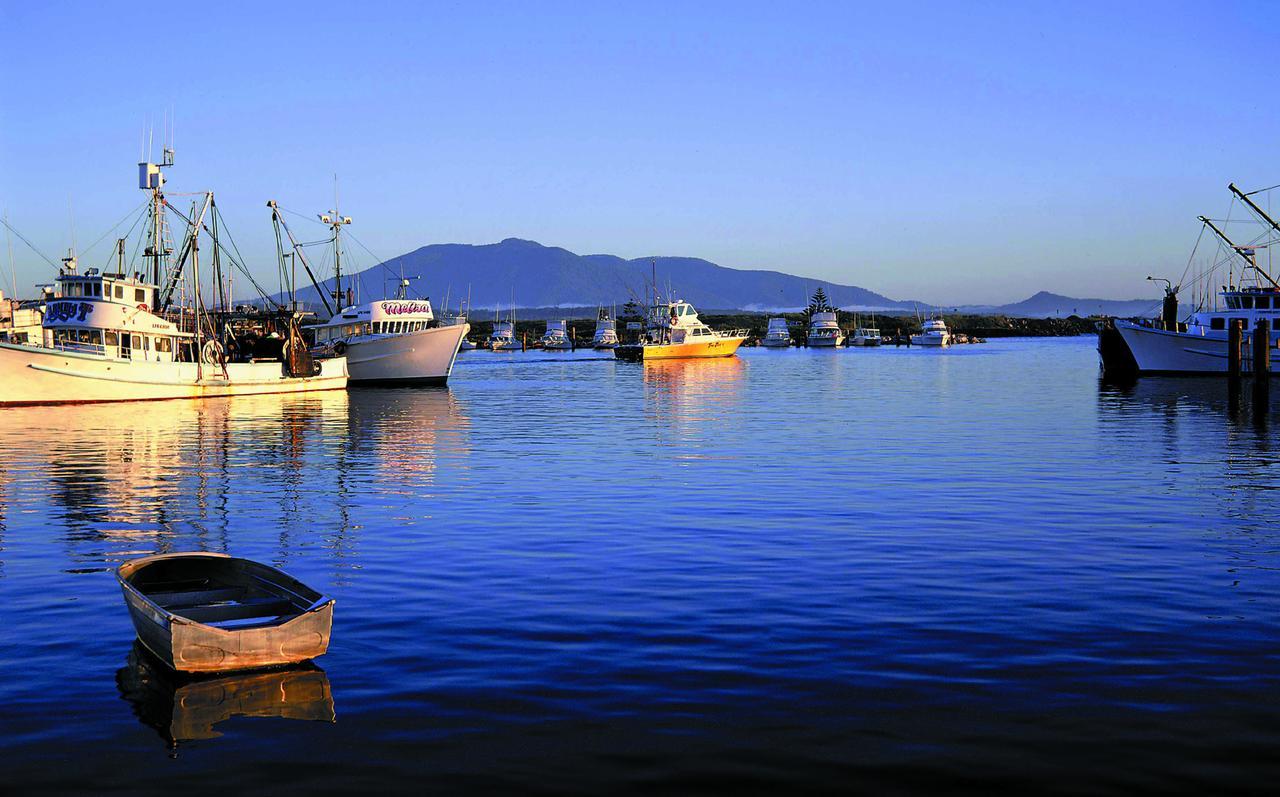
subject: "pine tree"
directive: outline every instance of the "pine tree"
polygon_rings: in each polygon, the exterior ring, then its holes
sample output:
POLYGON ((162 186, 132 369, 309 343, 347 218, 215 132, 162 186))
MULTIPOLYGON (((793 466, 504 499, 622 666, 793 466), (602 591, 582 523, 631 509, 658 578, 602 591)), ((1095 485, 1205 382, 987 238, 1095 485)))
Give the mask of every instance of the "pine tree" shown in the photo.
POLYGON ((813 295, 805 312, 810 319, 814 313, 821 312, 831 312, 835 310, 830 304, 823 288, 819 286, 813 295))

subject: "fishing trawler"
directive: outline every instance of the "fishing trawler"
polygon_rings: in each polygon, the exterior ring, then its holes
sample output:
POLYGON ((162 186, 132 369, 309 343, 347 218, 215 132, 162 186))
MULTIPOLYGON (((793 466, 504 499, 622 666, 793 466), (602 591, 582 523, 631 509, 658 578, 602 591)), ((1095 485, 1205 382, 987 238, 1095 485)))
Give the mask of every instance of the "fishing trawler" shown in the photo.
POLYGON ((268 356, 236 336, 225 312, 209 311, 199 294, 201 283, 199 245, 204 230, 213 238, 214 285, 225 298, 219 259, 244 269, 221 245, 216 235, 221 219, 210 191, 197 195, 176 262, 169 262, 173 251, 167 231, 164 169, 173 165, 172 149, 166 147, 161 163, 139 163, 139 188, 150 192, 144 256, 150 261, 150 276, 128 270, 124 264, 125 238, 117 241, 114 270, 89 268, 81 272, 74 253, 65 258, 45 304, 39 341, 0 343, 0 405, 29 405, 211 397, 340 389, 346 387, 348 376, 345 357, 316 361, 308 351, 293 312, 264 313, 258 328, 269 339, 268 356), (189 302, 173 302, 181 290, 190 297, 189 302))
POLYGON ((617 346, 619 342, 616 326, 616 320, 605 309, 599 309, 598 318, 592 342, 592 349, 611 349, 617 346))
POLYGON ((836 311, 820 311, 812 313, 810 320, 810 326, 807 339, 809 347, 839 347, 844 341, 844 334, 838 323, 836 311))
POLYGON ((714 331, 700 321, 692 305, 681 300, 654 303, 651 308, 639 341, 633 344, 621 344, 614 348, 615 358, 632 361, 685 358, 724 357, 733 356, 748 336, 748 330, 714 331))
MULTIPOLYGON (((1230 327, 1232 321, 1242 321, 1242 371, 1252 371, 1252 341, 1259 321, 1269 321, 1269 347, 1274 349, 1280 342, 1280 284, 1258 262, 1258 251, 1270 242, 1238 246, 1209 218, 1200 216, 1202 225, 1213 233, 1225 255, 1201 280, 1206 289, 1184 320, 1179 320, 1179 293, 1183 286, 1150 276, 1148 280, 1167 283, 1159 319, 1117 320, 1101 325, 1099 332, 1099 350, 1104 371, 1112 374, 1134 372, 1141 374, 1203 375, 1228 374, 1230 327), (1207 290, 1217 269, 1230 269, 1225 284, 1216 291, 1207 290)), ((1266 235, 1280 234, 1280 224, 1232 182, 1227 189, 1263 223, 1266 235)))
POLYGON ((571 350, 574 346, 568 334, 566 320, 548 320, 546 324, 545 334, 539 339, 538 343, 542 348, 550 350, 571 350))
POLYGON ((950 333, 943 320, 939 318, 923 321, 920 333, 910 335, 911 345, 933 347, 947 347, 951 341, 950 333))
POLYGON ((785 348, 791 346, 791 335, 787 320, 779 317, 769 319, 766 333, 760 342, 761 346, 773 348, 785 348))
MULTIPOLYGON (((368 385, 446 385, 461 344, 470 328, 464 318, 461 324, 443 325, 436 320, 429 299, 409 298, 409 281, 401 274, 394 299, 368 302, 358 306, 352 305, 333 313, 329 321, 304 328, 312 337, 316 354, 346 356, 351 382, 368 385)), ((339 304, 344 296, 341 285, 342 229, 353 222, 351 217, 342 215, 335 210, 319 217, 332 231, 335 281, 334 298, 339 304)), ((273 217, 279 220, 273 204, 273 217)))

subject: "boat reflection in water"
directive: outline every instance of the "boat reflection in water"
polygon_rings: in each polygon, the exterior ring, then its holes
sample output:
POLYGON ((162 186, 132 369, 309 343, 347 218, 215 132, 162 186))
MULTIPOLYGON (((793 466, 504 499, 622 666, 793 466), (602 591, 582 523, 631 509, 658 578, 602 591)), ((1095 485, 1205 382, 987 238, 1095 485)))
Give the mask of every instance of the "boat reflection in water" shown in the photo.
POLYGON ((222 735, 214 726, 234 717, 274 718, 328 722, 336 722, 336 715, 329 682, 323 670, 311 663, 283 669, 245 673, 220 677, 183 677, 168 670, 135 641, 124 666, 116 674, 117 686, 123 699, 131 703, 135 714, 142 723, 156 730, 174 752, 181 743, 217 738, 222 735))
POLYGON ((728 358, 645 360, 642 367, 645 391, 646 413, 656 421, 651 427, 660 438, 674 431, 679 439, 687 439, 699 427, 722 425, 732 419, 734 413, 741 409, 746 379, 747 364, 737 356, 728 358))

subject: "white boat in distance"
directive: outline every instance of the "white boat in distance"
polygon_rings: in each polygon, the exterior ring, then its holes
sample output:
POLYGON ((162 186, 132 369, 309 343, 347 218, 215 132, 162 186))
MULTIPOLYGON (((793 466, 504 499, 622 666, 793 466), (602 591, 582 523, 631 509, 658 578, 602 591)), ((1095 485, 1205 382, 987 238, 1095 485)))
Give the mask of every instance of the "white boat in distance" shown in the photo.
POLYGON ((858 347, 871 347, 880 346, 882 342, 881 332, 878 328, 868 327, 858 327, 848 341, 848 345, 858 347))
POLYGON ((760 342, 761 346, 773 348, 785 348, 791 345, 791 334, 787 320, 779 317, 769 319, 766 333, 760 342))
POLYGON ((227 351, 235 341, 225 313, 208 313, 200 300, 186 307, 171 304, 177 288, 189 278, 192 295, 201 284, 198 239, 214 204, 212 191, 198 195, 177 263, 169 265, 171 249, 166 230, 163 168, 172 165, 172 151, 166 147, 163 163, 139 163, 140 188, 152 192, 146 254, 154 279, 145 279, 140 272, 125 273, 123 240, 118 244, 115 271, 105 272, 93 267, 80 274, 74 255, 65 259, 44 308, 41 341, 29 343, 0 343, 0 406, 193 398, 315 391, 345 388, 348 378, 345 358, 313 361, 292 313, 263 314, 277 356, 265 360, 227 351))
POLYGON ((538 342, 542 348, 550 350, 571 350, 574 346, 567 332, 567 320, 548 320, 546 324, 546 331, 538 342))
POLYGON ((494 351, 520 349, 522 344, 515 338, 515 330, 514 321, 495 321, 492 333, 486 341, 487 347, 494 351))
POLYGON ((838 347, 844 342, 844 334, 839 325, 835 311, 819 311, 812 314, 810 321, 810 328, 808 334, 808 346, 813 347, 838 347))
POLYGON ((598 313, 598 318, 592 342, 592 349, 612 349, 618 345, 619 341, 616 329, 616 322, 607 311, 601 309, 598 313))
POLYGON ((930 319, 923 322, 920 333, 912 335, 910 339, 913 346, 947 347, 950 343, 950 333, 942 319, 930 319))

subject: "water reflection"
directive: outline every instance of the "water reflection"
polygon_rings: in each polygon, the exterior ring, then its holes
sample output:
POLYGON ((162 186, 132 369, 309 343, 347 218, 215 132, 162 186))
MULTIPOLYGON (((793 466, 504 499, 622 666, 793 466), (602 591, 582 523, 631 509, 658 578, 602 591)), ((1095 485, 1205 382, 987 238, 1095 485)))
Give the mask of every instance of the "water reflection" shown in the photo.
POLYGON ((154 729, 169 747, 175 757, 180 743, 217 738, 222 735, 214 726, 234 717, 248 717, 335 722, 336 715, 329 682, 323 670, 311 664, 276 670, 209 678, 185 678, 174 673, 158 662, 135 641, 124 666, 116 672, 116 684, 122 698, 131 704, 135 715, 143 724, 154 729))
POLYGON ((673 432, 679 441, 689 442, 702 427, 711 427, 730 422, 734 411, 741 406, 746 382, 746 363, 737 357, 730 358, 645 361, 641 363, 645 392, 645 412, 651 418, 653 431, 661 438, 673 432))
POLYGON ((55 530, 73 573, 98 572, 129 556, 193 548, 226 552, 244 545, 247 535, 265 531, 273 540, 273 564, 283 567, 317 541, 343 569, 351 569, 359 533, 371 516, 366 507, 383 495, 401 502, 432 496, 441 462, 463 459, 469 454, 470 419, 458 400, 447 390, 384 390, 248 397, 202 401, 175 401, 20 408, 0 411, 0 435, 24 441, 0 468, 0 577, 3 573, 6 523, 23 516, 55 530))

